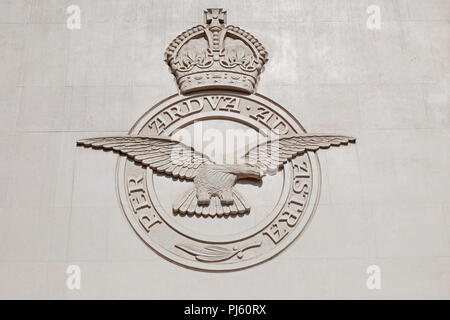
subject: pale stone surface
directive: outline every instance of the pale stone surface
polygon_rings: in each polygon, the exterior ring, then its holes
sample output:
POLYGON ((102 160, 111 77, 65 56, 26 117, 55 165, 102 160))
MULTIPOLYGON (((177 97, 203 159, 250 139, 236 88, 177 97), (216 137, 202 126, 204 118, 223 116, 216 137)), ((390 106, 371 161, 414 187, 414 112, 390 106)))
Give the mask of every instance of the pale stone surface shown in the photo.
POLYGON ((2 57, 0 61, 0 86, 21 86, 23 83, 23 79, 24 65, 23 61, 25 53, 25 36, 26 24, 16 24, 0 23, 0 38, 3 44, 1 49, 2 57))
POLYGON ((3 150, 0 162, 0 292, 1 298, 312 298, 450 298, 450 124, 448 92, 449 87, 450 3, 445 0, 316 1, 312 0, 286 1, 214 1, 89 0, 77 1, 82 11, 81 30, 66 29, 67 7, 73 1, 47 0, 0 0, 0 146, 3 150), (169 263, 146 246, 133 231, 119 207, 115 187, 116 155, 74 147, 77 139, 99 135, 124 134, 145 111, 164 98, 177 92, 177 87, 163 59, 163 52, 172 39, 187 28, 202 23, 202 10, 209 7, 225 7, 228 11, 228 23, 240 26, 255 35, 270 53, 257 91, 286 107, 309 132, 348 134, 357 137, 356 145, 319 153, 323 175, 321 200, 309 226, 290 247, 272 260, 244 271, 221 273, 196 272, 169 263), (66 267, 71 264, 80 265, 82 272, 82 289, 70 291, 66 286, 66 267), (366 268, 374 263, 382 269, 382 290, 368 290, 366 268), (366 27, 367 7, 372 4, 380 5, 381 30, 370 30, 366 27))
POLYGON ((13 132, 15 128, 16 119, 19 112, 20 103, 22 90, 22 87, 14 87, 2 86, 0 89, 0 107, 3 116, 0 119, 0 132, 7 134, 13 132))
POLYGON ((448 239, 445 232, 446 226, 445 216, 442 206, 438 205, 417 205, 385 205, 375 206, 373 210, 373 216, 377 238, 377 243, 378 255, 381 257, 428 256, 434 257, 449 256, 448 239))
POLYGON ((32 0, 5 0, 0 3, 0 23, 25 23, 29 21, 29 17, 31 8, 32 0))
POLYGON ((67 68, 69 49, 69 43, 71 36, 68 29, 61 27, 64 25, 54 24, 25 24, 25 30, 26 34, 25 39, 26 42, 24 51, 23 70, 23 83, 27 86, 64 86, 67 68))

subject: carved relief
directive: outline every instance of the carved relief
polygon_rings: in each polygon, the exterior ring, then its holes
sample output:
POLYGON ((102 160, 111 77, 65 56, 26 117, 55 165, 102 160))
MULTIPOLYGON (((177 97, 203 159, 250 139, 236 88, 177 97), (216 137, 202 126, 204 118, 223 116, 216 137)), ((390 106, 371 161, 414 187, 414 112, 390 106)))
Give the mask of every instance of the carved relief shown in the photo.
POLYGON ((233 248, 229 248, 221 246, 213 245, 208 245, 204 247, 198 247, 188 244, 177 244, 176 247, 194 256, 198 261, 207 262, 220 262, 231 259, 232 257, 236 256, 240 259, 242 259, 244 255, 244 251, 248 250, 248 249, 261 246, 261 242, 249 244, 242 248, 235 246, 233 248))
MULTIPOLYGON (((188 267, 204 270, 236 270, 257 264, 273 257, 294 241, 309 221, 318 202, 320 191, 320 167, 317 155, 318 150, 355 143, 355 138, 343 135, 324 134, 308 134, 293 116, 281 106, 259 94, 248 95, 255 91, 258 78, 267 60, 267 52, 253 36, 237 27, 226 25, 226 12, 221 9, 205 9, 204 25, 194 27, 181 34, 168 47, 165 56, 182 94, 174 95, 157 104, 142 116, 127 135, 81 139, 76 144, 89 148, 115 151, 119 156, 116 173, 118 195, 127 219, 142 240, 159 253, 170 260, 188 267), (210 134, 219 135, 233 127, 246 128, 231 137, 231 141, 254 135, 255 141, 244 141, 243 148, 224 149, 224 156, 233 160, 226 161, 209 149, 216 144, 196 145, 196 141, 184 142, 178 135, 184 131, 194 136, 199 124, 210 124, 210 134)), ((221 146, 229 147, 227 139, 221 146)), ((204 131, 200 136, 203 143, 204 131)))
POLYGON ((218 89, 223 88, 237 90, 251 93, 255 92, 260 73, 268 59, 268 54, 258 40, 247 32, 237 27, 226 25, 226 12, 221 9, 209 9, 204 12, 205 25, 192 28, 179 35, 168 47, 165 54, 165 61, 169 66, 180 88, 181 94, 206 89, 218 89))
POLYGON ((295 135, 285 136, 264 142, 251 149, 244 157, 243 164, 218 164, 211 160, 205 155, 191 148, 180 142, 160 137, 119 136, 84 139, 77 141, 78 145, 116 151, 141 164, 159 173, 163 173, 180 179, 193 180, 195 186, 173 204, 173 212, 194 214, 208 216, 207 215, 244 213, 250 211, 250 204, 234 187, 237 181, 241 179, 250 179, 261 180, 263 176, 272 170, 278 170, 295 157, 308 151, 315 151, 321 148, 327 148, 356 141, 354 138, 342 136, 295 135))

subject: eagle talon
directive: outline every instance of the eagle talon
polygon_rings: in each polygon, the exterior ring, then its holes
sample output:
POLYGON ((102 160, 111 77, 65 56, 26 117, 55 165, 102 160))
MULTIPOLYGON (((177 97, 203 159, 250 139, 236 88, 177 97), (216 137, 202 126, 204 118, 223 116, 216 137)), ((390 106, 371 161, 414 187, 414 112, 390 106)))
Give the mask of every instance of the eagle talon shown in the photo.
POLYGON ((210 203, 210 197, 209 193, 206 192, 202 192, 197 195, 197 201, 198 205, 209 205, 210 203))
POLYGON ((231 191, 223 191, 220 196, 220 200, 222 205, 229 205, 233 204, 234 200, 231 191))

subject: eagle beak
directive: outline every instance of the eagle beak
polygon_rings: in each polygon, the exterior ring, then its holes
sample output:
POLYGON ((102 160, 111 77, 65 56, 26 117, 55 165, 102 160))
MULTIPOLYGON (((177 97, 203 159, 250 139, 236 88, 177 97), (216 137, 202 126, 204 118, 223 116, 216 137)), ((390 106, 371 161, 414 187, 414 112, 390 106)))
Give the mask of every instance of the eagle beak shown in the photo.
POLYGON ((262 169, 258 168, 252 168, 250 169, 251 175, 252 175, 256 176, 254 177, 259 179, 262 178, 264 175, 264 171, 262 169))
POLYGON ((238 172, 239 179, 255 179, 259 180, 264 176, 264 172, 261 168, 249 165, 243 167, 242 166, 234 167, 236 169, 232 169, 238 171, 239 173, 238 172))

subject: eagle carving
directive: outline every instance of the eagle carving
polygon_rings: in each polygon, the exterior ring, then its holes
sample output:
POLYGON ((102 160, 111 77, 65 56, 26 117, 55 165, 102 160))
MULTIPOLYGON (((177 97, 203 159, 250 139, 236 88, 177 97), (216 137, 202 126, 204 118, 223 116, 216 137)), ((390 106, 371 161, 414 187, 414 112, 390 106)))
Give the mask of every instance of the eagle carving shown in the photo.
POLYGON ((194 187, 179 198, 173 204, 173 212, 181 214, 212 216, 217 215, 241 214, 250 212, 250 205, 243 195, 234 187, 238 180, 245 179, 261 180, 267 174, 280 169, 287 162, 308 151, 315 151, 333 146, 345 145, 357 141, 352 137, 333 135, 313 135, 306 134, 283 136, 262 142, 250 149, 242 158, 240 163, 232 164, 218 164, 202 153, 183 143, 166 137, 138 136, 125 136, 90 138, 77 141, 77 145, 96 149, 113 150, 158 173, 180 179, 193 181, 194 187))

